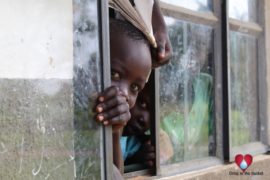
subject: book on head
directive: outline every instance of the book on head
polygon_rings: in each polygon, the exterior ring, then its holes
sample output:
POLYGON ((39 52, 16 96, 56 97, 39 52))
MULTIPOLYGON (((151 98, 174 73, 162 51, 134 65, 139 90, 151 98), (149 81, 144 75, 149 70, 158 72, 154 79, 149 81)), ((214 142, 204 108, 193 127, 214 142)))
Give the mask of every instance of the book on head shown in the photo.
POLYGON ((152 46, 156 48, 157 46, 155 38, 153 34, 152 21, 152 12, 153 8, 154 0, 134 0, 132 1, 133 3, 130 2, 130 0, 109 0, 109 6, 114 9, 122 15, 125 19, 131 23, 137 28, 144 33, 147 38, 150 42, 152 46))

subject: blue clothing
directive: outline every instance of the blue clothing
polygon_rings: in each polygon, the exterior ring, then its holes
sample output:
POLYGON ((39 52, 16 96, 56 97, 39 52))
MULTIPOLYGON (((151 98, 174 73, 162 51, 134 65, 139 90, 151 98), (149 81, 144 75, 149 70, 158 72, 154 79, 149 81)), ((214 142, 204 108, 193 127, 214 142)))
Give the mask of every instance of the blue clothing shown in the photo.
POLYGON ((125 160, 129 157, 133 156, 140 148, 141 147, 141 143, 137 137, 135 136, 122 136, 120 140, 122 155, 123 155, 123 159, 125 160))

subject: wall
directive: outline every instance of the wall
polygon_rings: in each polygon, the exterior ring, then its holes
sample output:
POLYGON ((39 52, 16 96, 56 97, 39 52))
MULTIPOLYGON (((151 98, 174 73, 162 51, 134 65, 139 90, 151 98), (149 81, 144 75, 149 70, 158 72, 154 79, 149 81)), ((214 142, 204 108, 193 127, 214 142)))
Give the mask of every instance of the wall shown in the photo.
MULTIPOLYGON (((269 50, 270 44, 270 2, 267 0, 265 0, 265 22, 266 30, 265 34, 266 38, 266 48, 267 70, 267 79, 268 97, 268 105, 267 109, 268 115, 268 119, 269 121, 270 113, 270 54, 269 50)), ((268 144, 270 144, 270 123, 268 123, 268 135, 269 133, 268 140, 268 144)))
POLYGON ((39 0, 41 1, 31 0, 22 1, 18 0, 11 1, 0 1, 0 103, 0 179, 49 179, 53 178, 58 179, 65 177, 65 179, 73 179, 74 175, 73 124, 73 104, 72 91, 73 55, 72 51, 73 47, 72 32, 72 1, 60 0, 39 0))
POLYGON ((101 130, 91 119, 91 112, 89 115, 89 103, 94 102, 94 92, 99 91, 101 82, 100 74, 100 67, 98 33, 97 1, 93 0, 11 0, 0 0, 0 7, 0 163, 0 180, 19 179, 101 179, 101 130))
POLYGON ((72 74, 73 57, 72 48, 72 1, 58 0, 55 1, 51 0, 46 1, 42 0, 37 1, 33 0, 22 1, 18 0, 9 1, 5 0, 0 2, 0 27, 1 31, 0 36, 0 56, 2 60, 0 63, 0 78, 5 78, 44 79, 56 78, 61 79, 72 79, 72 74))

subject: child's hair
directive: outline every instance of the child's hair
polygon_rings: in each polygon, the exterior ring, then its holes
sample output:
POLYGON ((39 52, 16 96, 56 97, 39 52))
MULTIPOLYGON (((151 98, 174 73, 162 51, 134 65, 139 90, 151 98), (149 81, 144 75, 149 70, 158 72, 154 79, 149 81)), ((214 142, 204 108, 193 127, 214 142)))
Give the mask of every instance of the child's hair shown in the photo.
POLYGON ((116 32, 120 32, 124 34, 134 40, 143 42, 144 43, 148 46, 150 47, 150 43, 149 42, 146 38, 144 34, 138 29, 130 23, 128 21, 117 19, 110 18, 110 33, 111 35, 115 33, 116 32))

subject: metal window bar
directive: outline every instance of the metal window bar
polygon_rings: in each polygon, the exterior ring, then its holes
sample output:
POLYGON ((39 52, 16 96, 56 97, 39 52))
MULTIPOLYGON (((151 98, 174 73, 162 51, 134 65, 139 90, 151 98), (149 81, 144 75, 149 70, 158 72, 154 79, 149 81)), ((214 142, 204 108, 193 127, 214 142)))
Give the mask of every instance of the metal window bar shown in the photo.
MULTIPOLYGON (((103 1, 98 1, 99 23, 100 37, 99 36, 100 42, 100 53, 102 64, 103 81, 102 90, 103 90, 107 87, 109 87, 111 83, 110 72, 110 58, 109 37, 109 15, 108 4, 108 0, 101 0, 103 1)), ((102 164, 103 168, 103 178, 106 180, 110 180, 112 179, 113 165, 113 155, 111 149, 112 151, 112 130, 111 126, 104 126, 102 127, 102 131, 103 147, 101 148, 103 151, 103 160, 102 164)))
POLYGON ((222 46, 222 76, 223 94, 222 92, 223 98, 223 152, 224 160, 227 161, 230 159, 230 146, 229 135, 230 131, 229 124, 229 94, 228 89, 229 91, 228 84, 228 78, 229 80, 228 73, 229 66, 228 57, 228 13, 227 15, 228 9, 228 2, 227 0, 223 0, 221 6, 221 15, 222 13, 221 20, 222 46))

